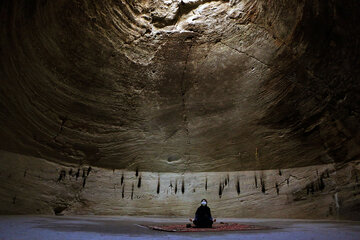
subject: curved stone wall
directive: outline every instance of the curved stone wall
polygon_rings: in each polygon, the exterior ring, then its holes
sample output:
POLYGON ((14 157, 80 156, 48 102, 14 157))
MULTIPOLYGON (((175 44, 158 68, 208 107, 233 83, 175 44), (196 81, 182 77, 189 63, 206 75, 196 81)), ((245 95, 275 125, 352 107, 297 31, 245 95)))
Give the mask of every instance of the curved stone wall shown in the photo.
POLYGON ((0 168, 1 193, 0 214, 41 214, 72 215, 76 214, 121 215, 158 215, 185 217, 193 217, 201 199, 206 198, 212 211, 213 216, 217 218, 231 217, 242 218, 277 218, 346 219, 359 220, 358 207, 360 199, 360 162, 356 161, 340 166, 333 164, 317 165, 297 168, 257 171, 240 171, 188 173, 166 173, 119 170, 114 170, 85 166, 70 166, 66 167, 38 158, 0 152, 0 168), (12 164, 6 164, 10 159, 12 164))
POLYGON ((0 73, 0 149, 8 154, 18 154, 28 161, 44 159, 60 167, 89 166, 111 172, 120 170, 181 175, 244 171, 277 171, 281 169, 301 169, 306 166, 313 172, 313 166, 337 166, 353 165, 360 157, 359 97, 360 29, 357 18, 360 7, 357 0, 346 1, 304 0, 295 1, 203 0, 152 0, 130 1, 121 0, 87 1, 5 0, 0 3, 1 58, 0 73))

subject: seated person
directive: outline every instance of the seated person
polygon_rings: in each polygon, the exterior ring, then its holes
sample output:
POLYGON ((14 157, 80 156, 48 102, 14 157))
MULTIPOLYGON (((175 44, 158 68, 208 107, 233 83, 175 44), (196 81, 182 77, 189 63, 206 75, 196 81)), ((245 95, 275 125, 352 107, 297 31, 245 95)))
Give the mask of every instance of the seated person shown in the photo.
POLYGON ((190 219, 190 221, 191 221, 194 223, 196 227, 201 228, 211 228, 214 221, 215 223, 216 219, 215 218, 213 222, 213 219, 211 215, 210 209, 207 205, 207 201, 206 199, 202 199, 201 201, 201 205, 197 210, 195 214, 195 218, 194 220, 190 219))

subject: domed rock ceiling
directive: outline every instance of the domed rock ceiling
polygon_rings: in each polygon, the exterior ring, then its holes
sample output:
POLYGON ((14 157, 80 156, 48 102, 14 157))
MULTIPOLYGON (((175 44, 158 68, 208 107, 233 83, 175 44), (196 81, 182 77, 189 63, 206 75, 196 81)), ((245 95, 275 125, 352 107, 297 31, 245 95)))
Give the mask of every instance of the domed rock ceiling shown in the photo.
POLYGON ((311 0, 288 1, 208 0, 142 0, 136 1, 114 0, 99 1, 75 0, 48 1, 44 0, 19 1, 1 1, 0 132, 1 150, 30 158, 39 158, 64 166, 92 166, 111 170, 122 169, 133 171, 178 173, 215 172, 286 169, 331 164, 337 167, 360 158, 359 104, 360 28, 357 22, 360 8, 358 1, 333 1, 311 0))

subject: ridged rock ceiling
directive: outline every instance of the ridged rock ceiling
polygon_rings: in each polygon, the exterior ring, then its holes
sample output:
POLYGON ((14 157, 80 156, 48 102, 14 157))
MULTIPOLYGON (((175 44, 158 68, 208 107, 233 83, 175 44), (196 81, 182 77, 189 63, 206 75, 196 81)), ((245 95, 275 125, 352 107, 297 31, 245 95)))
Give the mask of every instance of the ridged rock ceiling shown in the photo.
POLYGON ((155 0, 141 1, 109 0, 103 1, 69 0, 53 1, 35 0, 29 1, 9 0, 0 2, 1 16, 0 26, 1 52, 0 79, 0 149, 7 151, 37 157, 63 164, 85 164, 113 169, 122 168, 161 172, 233 171, 240 170, 289 168, 329 163, 341 163, 360 158, 359 110, 360 32, 358 21, 359 4, 357 0, 343 1, 302 0, 296 1, 257 1, 155 0))

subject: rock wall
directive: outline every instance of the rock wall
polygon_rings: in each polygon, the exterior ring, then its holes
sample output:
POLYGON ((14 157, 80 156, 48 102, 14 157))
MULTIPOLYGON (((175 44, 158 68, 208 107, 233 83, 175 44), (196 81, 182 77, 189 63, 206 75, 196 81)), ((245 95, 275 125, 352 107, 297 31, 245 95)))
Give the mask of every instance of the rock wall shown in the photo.
POLYGON ((114 0, 25 0, 2 0, 0 4, 0 136, 1 164, 0 213, 56 214, 192 215, 200 199, 207 197, 216 217, 274 217, 355 219, 359 212, 360 106, 360 25, 358 21, 359 0, 302 0, 298 1, 280 0, 142 0, 136 1, 114 0))
POLYGON ((359 25, 357 21, 359 6, 357 0, 345 1, 308 0, 302 1, 214 1, 202 0, 180 1, 123 1, 113 0, 99 1, 69 0, 55 1, 35 0, 31 1, 5 0, 0 3, 1 22, 0 26, 1 44, 0 125, 0 149, 41 158, 60 163, 85 164, 101 167, 165 172, 250 170, 297 167, 355 160, 360 156, 359 105, 359 25), (254 164, 253 157, 256 147, 260 153, 259 164, 254 164))
POLYGON ((331 219, 359 219, 360 189, 360 161, 353 161, 341 166, 330 164, 307 167, 258 171, 208 172, 188 173, 182 174, 176 173, 129 171, 117 169, 111 170, 101 168, 85 166, 62 166, 42 159, 0 151, 0 179, 1 183, 0 192, 0 214, 61 214, 70 215, 74 214, 139 215, 159 215, 192 217, 201 199, 206 198, 214 216, 219 218, 226 217, 296 218, 331 219))

